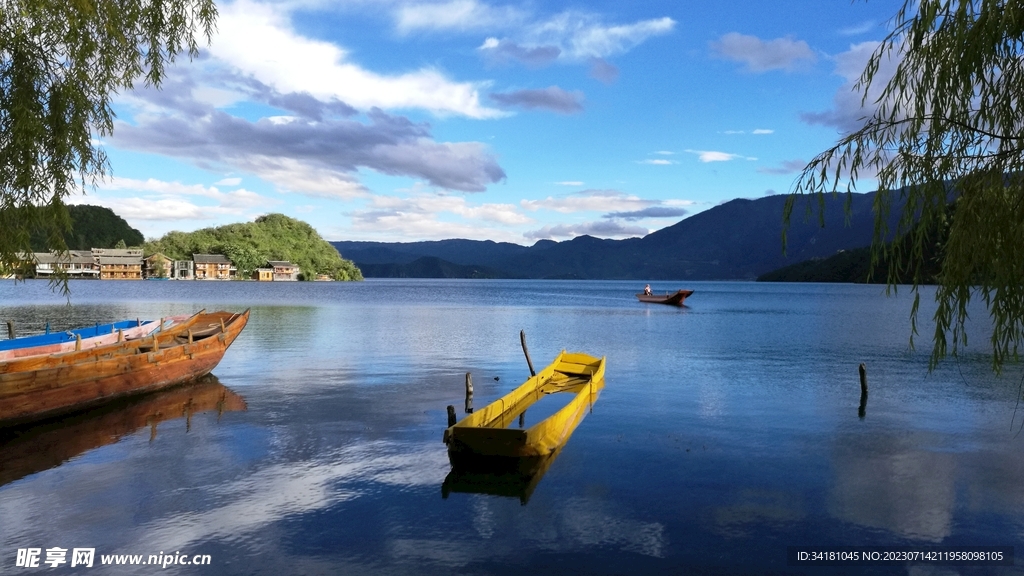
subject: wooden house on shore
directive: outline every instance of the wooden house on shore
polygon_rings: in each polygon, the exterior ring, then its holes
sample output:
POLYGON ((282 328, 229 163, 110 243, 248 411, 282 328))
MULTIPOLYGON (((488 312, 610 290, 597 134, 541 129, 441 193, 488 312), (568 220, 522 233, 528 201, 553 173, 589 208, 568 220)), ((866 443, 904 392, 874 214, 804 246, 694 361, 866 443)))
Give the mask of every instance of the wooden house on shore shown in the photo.
POLYGON ((129 280, 141 280, 143 276, 143 250, 138 248, 118 249, 100 249, 94 248, 90 251, 95 262, 99 267, 99 279, 104 280, 110 279, 129 280))
POLYGON ((35 269, 35 276, 39 278, 51 278, 59 271, 64 271, 69 278, 85 278, 92 279, 99 278, 101 273, 99 265, 95 260, 91 251, 70 250, 65 257, 52 252, 36 253, 31 254, 31 263, 35 269))
POLYGON ((193 254, 194 272, 194 278, 197 280, 231 280, 236 278, 237 272, 237 268, 227 257, 222 254, 193 254))
POLYGON ((272 270, 272 277, 273 281, 298 281, 299 267, 287 261, 268 261, 268 265, 272 270))

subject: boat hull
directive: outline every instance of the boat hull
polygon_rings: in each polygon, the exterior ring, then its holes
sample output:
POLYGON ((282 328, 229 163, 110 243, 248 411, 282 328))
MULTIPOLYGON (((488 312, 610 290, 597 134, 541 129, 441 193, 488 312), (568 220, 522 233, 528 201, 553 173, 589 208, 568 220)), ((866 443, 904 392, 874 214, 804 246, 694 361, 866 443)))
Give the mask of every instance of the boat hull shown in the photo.
POLYGON ((563 446, 595 402, 604 384, 605 358, 600 359, 581 353, 568 353, 563 351, 553 363, 505 396, 468 416, 445 431, 444 439, 448 446, 449 457, 453 464, 463 465, 468 458, 526 458, 547 456, 563 446), (562 408, 547 418, 525 430, 508 427, 525 411, 544 396, 556 392, 574 393, 575 397, 562 408))
POLYGON ((667 304, 668 305, 683 306, 686 298, 693 294, 693 290, 678 290, 675 294, 659 295, 635 294, 640 302, 647 303, 667 304))
POLYGON ((0 362, 0 426, 13 425, 90 407, 128 395, 156 390, 192 381, 210 372, 219 362, 227 349, 247 324, 249 310, 242 314, 216 313, 194 317, 177 329, 135 341, 118 343, 86 350, 0 362), (210 333, 210 324, 214 324, 215 333, 210 333), (198 340, 194 333, 203 330, 198 340), (217 328, 223 320, 223 330, 217 328), (193 341, 188 343, 190 331, 193 341))

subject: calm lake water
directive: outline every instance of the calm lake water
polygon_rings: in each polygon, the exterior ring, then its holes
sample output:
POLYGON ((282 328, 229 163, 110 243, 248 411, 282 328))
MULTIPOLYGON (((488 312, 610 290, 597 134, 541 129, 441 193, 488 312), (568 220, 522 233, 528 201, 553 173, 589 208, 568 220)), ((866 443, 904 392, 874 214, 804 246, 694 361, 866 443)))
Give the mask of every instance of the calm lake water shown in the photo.
MULTIPOLYGON (((1024 539, 1024 406, 1014 410, 1023 367, 1011 366, 999 379, 990 374, 984 321, 972 327, 970 352, 929 374, 930 326, 922 325, 918 351, 908 349, 910 292, 887 298, 879 286, 730 283, 652 283, 656 293, 688 286, 696 291, 684 308, 638 304, 633 295, 644 282, 372 280, 361 283, 72 282, 72 307, 41 282, 0 282, 0 320, 13 319, 22 333, 137 317, 153 319, 202 309, 253 310, 249 325, 201 387, 152 396, 11 434, 0 440, 0 573, 191 574, 750 574, 777 573, 1018 574, 1024 559, 1009 567, 924 566, 811 568, 786 564, 789 546, 1014 546, 1024 539), (568 443, 533 487, 507 496, 442 489, 450 470, 442 438, 448 404, 463 407, 465 372, 472 372, 477 408, 513 389, 529 375, 518 338, 523 329, 538 369, 563 349, 607 356, 606 388, 568 443), (209 554, 211 566, 15 568, 18 548, 91 547, 99 554, 209 554), (871 396, 860 419, 858 364, 866 363, 871 396)), ((922 318, 931 317, 930 292, 924 296, 922 318)))

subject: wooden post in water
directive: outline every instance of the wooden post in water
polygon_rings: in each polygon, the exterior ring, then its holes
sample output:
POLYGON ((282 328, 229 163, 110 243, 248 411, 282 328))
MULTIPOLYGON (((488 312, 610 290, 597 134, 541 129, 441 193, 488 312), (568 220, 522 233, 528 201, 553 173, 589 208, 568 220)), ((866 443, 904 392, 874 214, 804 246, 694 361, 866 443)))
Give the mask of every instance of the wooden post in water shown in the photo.
POLYGON ((455 407, 452 405, 448 405, 447 408, 448 423, 448 427, 453 426, 457 420, 455 407))
POLYGON ((522 347, 528 363, 529 368, 531 375, 531 377, 536 375, 528 350, 526 342, 525 331, 521 329, 520 335, 522 347))
POLYGON ((12 340, 16 338, 14 324, 12 320, 7 320, 6 322, 7 326, 8 336, 12 340))
POLYGON ((861 363, 859 366, 859 373, 861 389, 861 397, 858 411, 858 415, 860 418, 864 418, 866 414, 866 405, 868 397, 868 389, 865 364, 861 363))
POLYGON ((465 378, 466 395, 465 398, 465 413, 470 415, 473 411, 473 385, 471 375, 471 373, 467 372, 465 378))
POLYGON ((81 349, 81 335, 79 334, 75 334, 75 351, 80 351, 81 349))

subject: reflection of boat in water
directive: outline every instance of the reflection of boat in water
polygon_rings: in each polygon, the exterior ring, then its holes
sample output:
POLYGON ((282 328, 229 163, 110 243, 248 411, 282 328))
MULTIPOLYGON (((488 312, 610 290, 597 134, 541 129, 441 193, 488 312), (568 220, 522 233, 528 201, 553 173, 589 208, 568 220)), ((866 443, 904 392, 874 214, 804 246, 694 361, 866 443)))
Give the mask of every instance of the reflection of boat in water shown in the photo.
POLYGON ((659 295, 651 294, 649 295, 641 293, 635 295, 640 302, 649 303, 658 303, 679 306, 683 306, 686 298, 693 294, 693 290, 679 290, 672 294, 659 295))
POLYGON ((562 351, 552 363, 511 392, 446 429, 444 436, 453 466, 466 457, 510 457, 515 458, 545 456, 564 445, 597 398, 604 383, 605 359, 581 353, 569 353, 562 351), (516 419, 543 397, 555 393, 576 394, 566 405, 553 414, 527 429, 508 428, 516 419))
POLYGON ((249 314, 248 310, 240 314, 226 312, 200 313, 166 330, 155 332, 147 338, 119 342, 84 350, 0 361, 0 426, 13 425, 90 407, 126 395, 156 390, 192 381, 210 372, 219 362, 225 352, 246 325, 249 314))
POLYGON ((0 486, 32 474, 55 467, 72 458, 89 450, 114 443, 146 426, 151 427, 151 438, 155 437, 157 423, 184 418, 186 428, 190 427, 192 414, 215 410, 219 413, 246 410, 246 404, 243 398, 220 383, 215 376, 209 375, 194 383, 113 402, 96 409, 55 420, 0 430, 0 486))
POLYGON ((442 497, 447 498, 450 493, 472 493, 519 498, 522 505, 527 503, 534 490, 560 452, 560 448, 547 456, 516 458, 465 458, 452 468, 442 485, 442 497))

